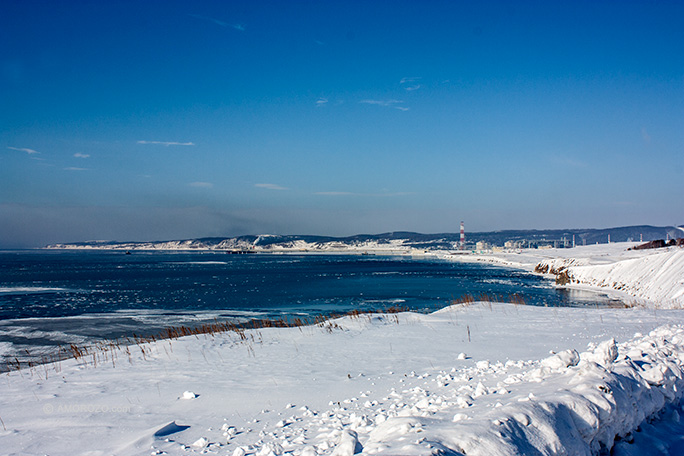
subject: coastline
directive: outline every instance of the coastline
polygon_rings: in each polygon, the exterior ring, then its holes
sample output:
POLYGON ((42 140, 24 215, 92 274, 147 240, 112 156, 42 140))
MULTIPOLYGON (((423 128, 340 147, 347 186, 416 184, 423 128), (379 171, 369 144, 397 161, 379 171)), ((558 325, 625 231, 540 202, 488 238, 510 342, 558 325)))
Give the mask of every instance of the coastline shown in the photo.
MULTIPOLYGON (((598 244, 569 248, 521 249, 493 252, 425 250, 408 247, 380 248, 376 245, 347 246, 338 249, 324 248, 280 247, 245 251, 241 249, 240 253, 263 255, 379 255, 424 258, 430 258, 467 263, 487 263, 539 274, 554 281, 563 270, 569 279, 559 286, 563 288, 603 293, 613 298, 623 300, 629 305, 657 306, 671 308, 684 308, 684 279, 679 281, 676 274, 664 279, 651 277, 637 261, 670 251, 675 259, 665 261, 667 267, 684 272, 684 248, 675 246, 648 250, 631 250, 640 243, 634 242, 616 242, 609 244, 598 244), (626 268, 626 272, 614 278, 609 268, 621 267, 631 260, 634 264, 626 268), (658 280, 661 291, 646 290, 651 282, 658 280)), ((65 245, 61 247, 50 246, 43 249, 51 251, 68 250, 86 251, 185 252, 199 253, 206 252, 232 254, 235 250, 211 248, 182 248, 177 242, 172 249, 168 243, 164 243, 165 248, 145 248, 138 245, 121 244, 114 247, 65 245)), ((656 269, 662 265, 651 265, 646 268, 656 269)))
MULTIPOLYGON (((147 342, 6 374, 6 393, 0 400, 3 444, 9 454, 196 454, 215 453, 242 456, 389 454, 522 454, 526 451, 592 453, 612 448, 616 456, 647 449, 654 435, 666 446, 675 445, 684 428, 675 417, 684 391, 684 312, 664 309, 649 301, 643 306, 620 309, 541 307, 485 302, 453 305, 432 313, 364 314, 342 317, 303 327, 251 329, 147 342)), ((460 261, 488 262, 530 271, 543 261, 555 261, 592 271, 673 251, 643 252, 627 251, 624 245, 577 250, 507 253, 456 257, 460 261)))
POLYGON ((684 308, 684 249, 680 247, 671 247, 647 250, 628 250, 639 244, 628 242, 587 246, 581 246, 569 249, 541 249, 459 255, 440 254, 440 258, 456 261, 488 263, 515 268, 539 274, 555 280, 563 273, 568 281, 558 286, 562 288, 602 292, 626 301, 631 305, 665 308, 684 308))

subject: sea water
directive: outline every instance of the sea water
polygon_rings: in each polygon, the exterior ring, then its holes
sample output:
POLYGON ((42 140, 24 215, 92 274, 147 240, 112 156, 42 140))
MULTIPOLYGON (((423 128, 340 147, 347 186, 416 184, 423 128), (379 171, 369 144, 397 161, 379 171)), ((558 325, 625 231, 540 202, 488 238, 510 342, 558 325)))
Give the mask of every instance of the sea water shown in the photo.
POLYGON ((96 340, 155 334, 170 326, 193 326, 216 321, 244 322, 252 319, 311 318, 320 315, 342 314, 354 310, 381 310, 393 306, 424 312, 437 310, 464 296, 488 296, 502 300, 512 298, 529 305, 550 306, 604 306, 617 304, 605 295, 559 289, 541 276, 509 268, 405 256, 286 254, 234 254, 211 252, 135 252, 129 255, 119 251, 0 251, 0 371, 6 360, 39 358, 56 350, 58 346, 87 344, 96 340))

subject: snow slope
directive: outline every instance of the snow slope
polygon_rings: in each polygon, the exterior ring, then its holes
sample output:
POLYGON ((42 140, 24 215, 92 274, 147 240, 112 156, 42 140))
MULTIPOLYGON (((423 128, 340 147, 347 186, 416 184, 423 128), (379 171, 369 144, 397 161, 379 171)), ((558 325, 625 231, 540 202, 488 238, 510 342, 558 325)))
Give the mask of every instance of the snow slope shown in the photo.
POLYGON ((618 292, 619 297, 631 296, 661 307, 684 308, 684 248, 676 247, 647 250, 628 250, 635 243, 614 243, 565 249, 537 249, 474 255, 450 255, 442 253, 439 257, 461 261, 486 262, 524 269, 530 271, 534 270, 556 275, 564 273, 570 281, 569 286, 589 287, 598 289, 618 292))
POLYGON ((623 291, 631 295, 656 302, 661 306, 684 307, 684 249, 675 247, 667 249, 660 249, 640 258, 627 259, 606 264, 593 264, 575 259, 551 260, 539 262, 540 267, 546 266, 560 273, 564 271, 567 278, 574 284, 584 284, 596 287, 613 289, 623 291))
MULTIPOLYGON (((479 303, 467 306, 453 306, 429 315, 410 313, 339 318, 324 325, 299 328, 273 328, 157 342, 112 353, 4 375, 0 407, 0 447, 3 454, 99 455, 116 454, 338 455, 365 454, 591 454, 613 447, 617 435, 616 455, 627 454, 635 448, 655 448, 635 430, 660 416, 675 427, 684 385, 684 315, 678 310, 545 308, 507 304, 479 303)), ((678 444, 671 437, 658 442, 667 451, 678 444)))

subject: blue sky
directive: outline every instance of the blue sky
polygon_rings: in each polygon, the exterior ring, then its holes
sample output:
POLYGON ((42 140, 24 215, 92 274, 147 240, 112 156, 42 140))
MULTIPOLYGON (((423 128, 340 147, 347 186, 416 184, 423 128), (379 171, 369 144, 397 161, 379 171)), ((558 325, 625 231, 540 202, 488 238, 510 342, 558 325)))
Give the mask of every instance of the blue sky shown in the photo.
POLYGON ((462 219, 470 231, 534 228, 587 228, 641 224, 668 225, 684 223, 684 4, 680 1, 535 2, 407 1, 272 1, 178 2, 24 1, 6 0, 0 3, 0 247, 23 247, 82 240, 153 240, 263 233, 345 235, 391 231, 456 232, 462 219))

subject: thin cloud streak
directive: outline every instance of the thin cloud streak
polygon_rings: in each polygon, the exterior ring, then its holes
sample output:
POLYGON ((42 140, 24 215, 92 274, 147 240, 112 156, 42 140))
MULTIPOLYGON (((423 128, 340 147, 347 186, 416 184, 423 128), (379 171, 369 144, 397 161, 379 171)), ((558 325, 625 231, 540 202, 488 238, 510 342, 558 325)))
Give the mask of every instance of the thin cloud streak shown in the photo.
POLYGON ((269 183, 257 183, 259 184, 255 184, 255 187, 269 190, 273 190, 280 191, 289 190, 289 188, 280 186, 280 185, 269 183))
POLYGON ((589 165, 585 162, 568 155, 551 155, 552 162, 553 161, 564 166, 567 166, 575 168, 585 168, 589 165))
POLYGON ((316 195, 331 196, 357 196, 360 194, 356 194, 351 192, 340 192, 331 191, 327 192, 317 192, 313 193, 316 195))
POLYGON ((192 142, 177 142, 155 141, 151 141, 139 140, 136 144, 153 145, 174 146, 194 146, 196 145, 192 142))
POLYGON ((199 188, 211 188, 215 185, 213 183, 207 182, 193 182, 188 184, 189 186, 199 188))
POLYGON ((222 27, 230 27, 238 31, 244 32, 246 30, 246 26, 242 24, 230 24, 226 22, 213 18, 205 16, 194 14, 190 14, 191 17, 202 20, 211 22, 222 27))
POLYGON ((81 158, 90 158, 90 155, 88 154, 76 153, 72 155, 74 156, 72 157, 81 158))
POLYGON ((400 80, 400 84, 414 83, 422 79, 421 77, 405 77, 400 80))
POLYGON ((27 148, 23 148, 11 147, 8 146, 7 148, 11 150, 19 151, 21 152, 25 152, 29 154, 38 154, 40 153, 35 150, 27 148))
POLYGON ((405 102, 401 100, 392 99, 386 100, 382 100, 366 99, 361 101, 358 103, 365 104, 374 105, 384 107, 388 107, 396 109, 402 111, 407 111, 411 109, 404 106, 397 106, 405 102))
POLYGON ((202 20, 211 22, 215 24, 220 26, 225 27, 229 26, 229 24, 220 20, 200 15, 194 14, 190 14, 191 17, 202 20))
POLYGON ((423 78, 419 77, 405 77, 400 80, 400 85, 407 91, 414 91, 419 90, 422 86, 418 82, 423 78), (409 84, 411 85, 406 85, 409 84))
POLYGON ((73 167, 65 167, 64 170, 71 171, 85 171, 89 170, 87 168, 73 167))
POLYGON ((381 193, 361 193, 341 191, 322 191, 320 192, 315 192, 314 195, 327 196, 342 196, 365 197, 394 197, 412 195, 416 193, 411 192, 403 192, 381 193))
POLYGON ((389 107, 393 107, 394 105, 403 103, 403 101, 399 100, 392 99, 388 100, 380 100, 368 99, 364 99, 359 102, 359 103, 364 104, 376 105, 380 106, 389 107))

